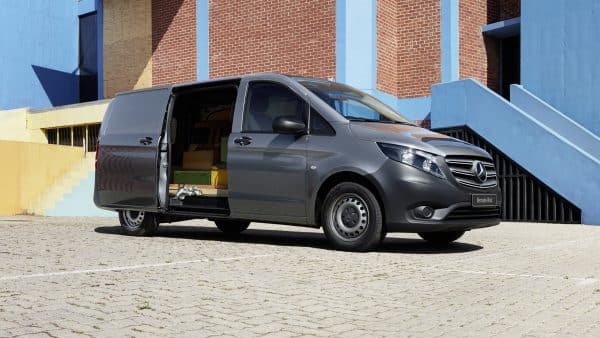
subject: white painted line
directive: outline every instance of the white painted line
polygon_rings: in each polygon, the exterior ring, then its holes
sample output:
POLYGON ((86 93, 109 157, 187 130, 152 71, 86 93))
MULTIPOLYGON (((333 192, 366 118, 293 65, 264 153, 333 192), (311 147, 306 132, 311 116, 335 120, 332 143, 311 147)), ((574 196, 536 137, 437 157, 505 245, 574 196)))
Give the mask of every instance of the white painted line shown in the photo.
POLYGON ((561 247, 574 245, 576 244, 580 246, 582 243, 590 241, 595 241, 598 239, 587 237, 573 240, 556 242, 554 243, 537 246, 528 247, 524 247, 503 251, 487 254, 473 256, 461 258, 453 262, 454 263, 460 262, 459 263, 485 258, 495 257, 513 254, 516 253, 521 253, 524 251, 536 251, 540 250, 560 248, 561 247))
POLYGON ((588 285, 593 284, 598 282, 598 279, 594 278, 569 277, 565 276, 545 275, 520 274, 514 273, 494 272, 484 271, 462 270, 452 269, 445 269, 437 267, 423 267, 421 268, 416 268, 416 270, 425 270, 441 272, 448 273, 459 273, 463 274, 484 275, 510 277, 526 278, 533 279, 543 279, 566 280, 570 280, 577 281, 579 285, 588 285))
POLYGON ((23 275, 4 276, 0 277, 0 281, 14 280, 58 276, 72 275, 92 273, 112 272, 119 271, 133 270, 149 268, 163 267, 201 263, 205 263, 213 261, 222 262, 268 257, 278 256, 274 254, 265 254, 263 255, 256 255, 232 257, 210 259, 206 258, 194 260, 178 261, 165 263, 145 264, 126 266, 122 266, 93 269, 88 269, 65 271, 52 272, 23 275))

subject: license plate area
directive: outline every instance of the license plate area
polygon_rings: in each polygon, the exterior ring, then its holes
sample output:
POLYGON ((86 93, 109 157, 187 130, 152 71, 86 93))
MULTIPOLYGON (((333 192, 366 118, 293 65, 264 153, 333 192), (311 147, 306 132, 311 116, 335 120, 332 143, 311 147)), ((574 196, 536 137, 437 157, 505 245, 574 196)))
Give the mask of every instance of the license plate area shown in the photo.
POLYGON ((498 204, 497 199, 497 195, 493 194, 473 194, 472 193, 471 198, 472 207, 496 207, 498 204))

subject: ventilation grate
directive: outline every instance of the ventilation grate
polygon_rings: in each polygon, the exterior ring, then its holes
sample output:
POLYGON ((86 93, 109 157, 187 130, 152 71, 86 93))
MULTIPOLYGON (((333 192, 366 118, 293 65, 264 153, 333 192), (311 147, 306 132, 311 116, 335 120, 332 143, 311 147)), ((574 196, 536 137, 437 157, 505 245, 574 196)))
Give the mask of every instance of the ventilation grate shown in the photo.
POLYGON ((488 151, 492 156, 496 170, 497 181, 503 195, 503 204, 500 212, 503 220, 512 221, 546 222, 555 223, 581 223, 581 210, 540 181, 527 171, 468 127, 460 127, 460 128, 440 129, 436 131, 473 144, 488 151))

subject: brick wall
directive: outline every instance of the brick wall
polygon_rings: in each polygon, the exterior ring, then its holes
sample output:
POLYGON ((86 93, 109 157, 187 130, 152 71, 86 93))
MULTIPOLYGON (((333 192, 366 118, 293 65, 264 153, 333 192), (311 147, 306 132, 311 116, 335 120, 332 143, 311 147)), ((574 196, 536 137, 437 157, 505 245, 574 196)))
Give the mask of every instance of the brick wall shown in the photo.
POLYGON ((393 95, 397 95, 398 91, 398 21, 398 0, 378 0, 377 4, 377 89, 393 95))
POLYGON ((103 68, 104 96, 109 99, 119 92, 152 86, 152 61, 151 0, 132 0, 128 1, 114 0, 104 0, 103 5, 103 68))
POLYGON ((430 95, 430 86, 441 81, 441 53, 440 46, 441 26, 440 0, 425 0, 421 1, 407 0, 378 0, 377 5, 377 31, 378 35, 377 42, 378 46, 377 55, 377 88, 383 91, 399 97, 414 97, 430 95))
POLYGON ((335 77, 335 0, 309 0, 305 1, 287 0, 264 1, 260 0, 242 1, 223 1, 211 0, 209 4, 209 64, 210 78, 260 72, 275 72, 323 78, 335 77))
POLYGON ((520 16, 520 6, 521 0, 497 0, 499 8, 498 11, 499 16, 497 21, 509 19, 520 16))
POLYGON ((196 80, 196 66, 197 62, 196 43, 196 0, 152 0, 152 81, 153 85, 191 81, 196 80))
POLYGON ((459 3, 459 40, 460 78, 475 78, 493 90, 498 91, 498 42, 491 38, 484 37, 481 31, 481 27, 489 23, 498 21, 499 14, 497 2, 486 0, 461 0, 459 3))

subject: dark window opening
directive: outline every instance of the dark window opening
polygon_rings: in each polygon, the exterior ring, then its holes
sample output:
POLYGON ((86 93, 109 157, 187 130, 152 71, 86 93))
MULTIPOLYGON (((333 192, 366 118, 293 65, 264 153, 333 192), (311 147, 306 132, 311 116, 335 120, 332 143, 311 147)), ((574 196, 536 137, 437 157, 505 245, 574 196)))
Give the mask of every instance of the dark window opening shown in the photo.
POLYGON ((85 142, 85 127, 83 126, 76 126, 78 127, 73 127, 73 146, 83 146, 85 142))
POLYGON ((100 128, 101 124, 95 124, 93 125, 88 125, 87 128, 88 137, 87 150, 89 152, 95 152, 96 150, 99 133, 100 128))
POLYGON ((97 16, 96 12, 83 16, 79 17, 79 96, 80 102, 84 102, 93 101, 98 99, 98 60, 97 45, 98 39, 97 16))
POLYGON ((57 144, 58 139, 57 138, 57 129, 47 129, 46 131, 46 135, 48 142, 48 144, 57 144))
POLYGON ((520 84, 520 36, 515 36, 500 40, 500 65, 499 74, 500 94, 508 100, 510 97, 510 84, 520 84))
POLYGON ((58 129, 59 139, 58 141, 60 145, 64 145, 71 146, 72 144, 71 129, 70 127, 66 127, 64 128, 60 128, 58 129))

